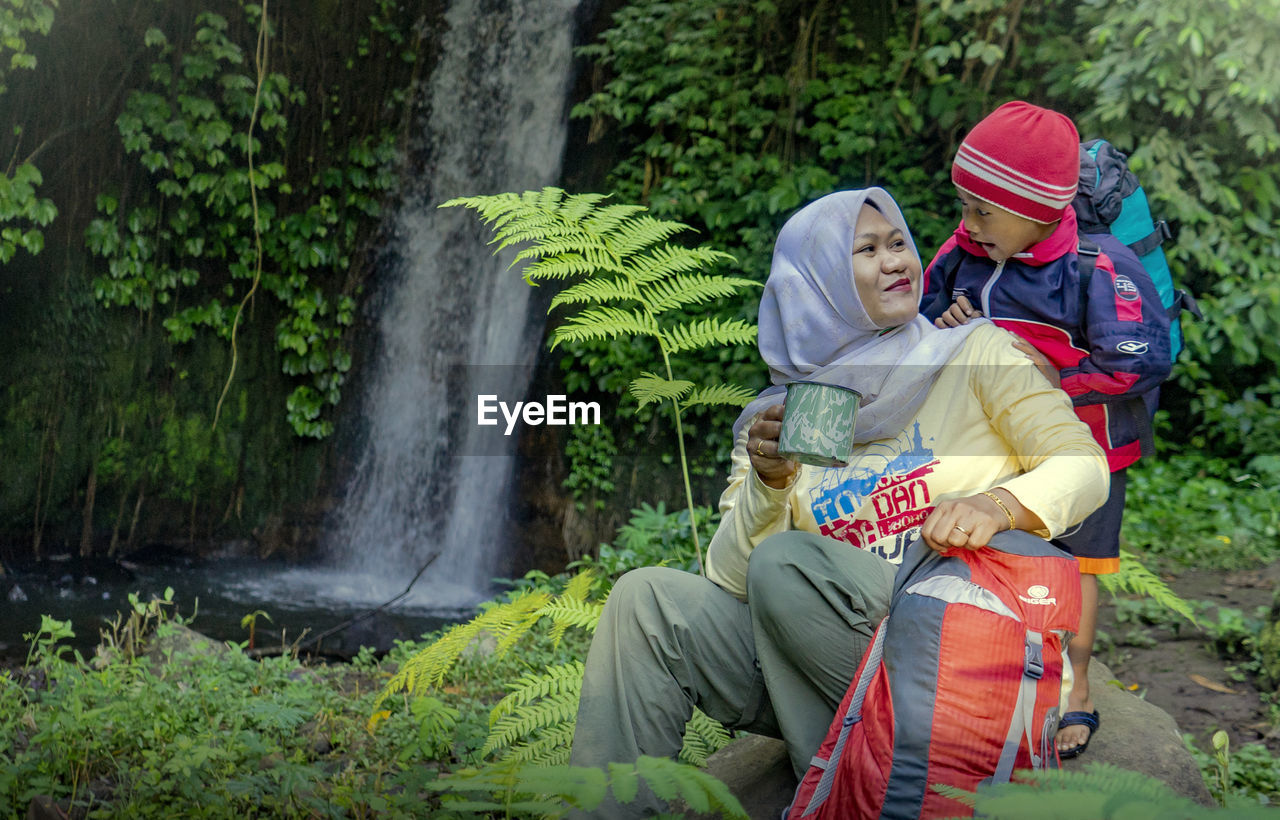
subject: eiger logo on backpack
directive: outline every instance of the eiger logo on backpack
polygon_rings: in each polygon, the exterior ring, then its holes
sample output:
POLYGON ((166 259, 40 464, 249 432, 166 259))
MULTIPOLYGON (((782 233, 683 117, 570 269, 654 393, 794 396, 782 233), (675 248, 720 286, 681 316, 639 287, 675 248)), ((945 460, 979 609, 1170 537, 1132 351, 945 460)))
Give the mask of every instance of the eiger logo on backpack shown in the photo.
POLYGON ((1146 353, 1150 346, 1145 342, 1134 340, 1126 340, 1117 344, 1116 349, 1121 352, 1134 355, 1141 355, 1146 353))
POLYGON ((1027 589, 1027 596, 1019 595, 1019 599, 1026 603, 1034 605, 1056 605, 1057 601, 1056 597, 1052 598, 1048 597, 1049 591, 1048 587, 1041 585, 1033 585, 1027 589))
POLYGON ((1131 302, 1137 300, 1140 295, 1137 287, 1133 281, 1126 275, 1120 274, 1115 277, 1114 285, 1117 295, 1122 300, 1131 302))

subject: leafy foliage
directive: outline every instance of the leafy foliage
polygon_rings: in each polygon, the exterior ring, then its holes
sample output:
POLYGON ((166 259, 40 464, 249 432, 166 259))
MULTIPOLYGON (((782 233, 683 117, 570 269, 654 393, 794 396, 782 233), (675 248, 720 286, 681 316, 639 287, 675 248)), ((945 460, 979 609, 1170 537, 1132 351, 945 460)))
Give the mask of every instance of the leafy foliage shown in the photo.
POLYGON ((86 661, 61 642, 72 634, 71 624, 45 617, 25 667, 0 674, 0 815, 24 816, 35 795, 45 795, 69 808, 69 815, 114 818, 214 817, 421 816, 425 783, 436 775, 424 765, 424 747, 452 749, 455 733, 430 735, 448 724, 451 707, 420 705, 387 719, 379 735, 369 735, 363 723, 376 690, 377 669, 307 668, 291 657, 251 659, 240 644, 224 646, 212 641, 179 641, 186 618, 175 616, 172 600, 142 602, 131 596, 131 606, 111 627, 101 651, 86 661))
POLYGON ((1134 817, 1187 818, 1259 818, 1275 816, 1273 811, 1255 804, 1220 808, 1204 807, 1171 791, 1166 784, 1148 776, 1103 763, 1090 762, 1077 772, 1058 769, 1020 772, 1014 782, 982 788, 975 794, 951 787, 935 786, 936 791, 974 806, 976 814, 994 820, 1014 820, 1032 816, 1055 820, 1105 820, 1134 817))
MULTIPOLYGON (((666 242, 688 226, 650 216, 639 205, 601 204, 606 198, 598 194, 567 195, 561 189, 545 188, 539 192, 456 198, 440 207, 468 206, 494 228, 496 250, 532 242, 516 254, 512 264, 535 259, 522 273, 531 285, 545 280, 582 279, 555 295, 550 308, 567 305, 576 307, 551 332, 551 349, 565 342, 606 341, 636 337, 656 342, 665 374, 644 371, 631 381, 629 391, 642 408, 649 403, 670 402, 690 516, 695 512, 682 427, 682 400, 696 387, 693 382, 673 377, 672 357, 679 353, 742 345, 755 339, 756 327, 742 319, 686 319, 679 312, 758 284, 745 278, 697 273, 704 268, 733 258, 706 246, 687 248, 666 242)), ((716 383, 697 392, 692 402, 701 405, 725 404, 742 407, 756 395, 754 390, 716 383)), ((691 529, 700 568, 702 561, 696 520, 691 529)))
MULTIPOLYGON (((791 210, 836 188, 882 185, 900 200, 926 260, 956 223, 948 167, 962 132, 1003 100, 1026 98, 1072 114, 1084 137, 1105 136, 1128 152, 1158 215, 1173 220, 1180 234, 1168 248, 1176 280, 1197 294, 1208 320, 1184 324, 1189 349, 1163 397, 1174 421, 1165 431, 1169 438, 1224 457, 1273 453, 1280 445, 1280 332, 1280 270, 1277 226, 1280 103, 1274 93, 1280 66, 1267 47, 1280 33, 1276 0, 1257 3, 1141 0, 1044 3, 933 0, 912 4, 743 4, 727 15, 715 0, 635 0, 615 13, 612 27, 581 52, 596 63, 601 79, 574 115, 591 119, 592 136, 623 147, 608 186, 624 199, 648 204, 658 217, 682 220, 706 232, 709 244, 733 252, 745 277, 763 279, 776 231, 791 210)), ((739 350, 727 358, 691 360, 685 377, 696 382, 703 367, 745 384, 761 383, 749 351, 739 350)), ((611 368, 635 366, 646 352, 596 346, 587 354, 602 361, 591 373, 599 387, 609 384, 611 368)), ((747 316, 753 306, 730 299, 714 304, 718 316, 747 316)), ((728 418, 716 418, 704 436, 720 453, 728 418)))
MULTIPOLYGON (((444 635, 409 658, 389 681, 373 706, 375 710, 395 692, 405 691, 421 697, 442 682, 474 640, 484 637, 496 639, 494 654, 500 656, 540 636, 535 630, 544 620, 550 624, 544 638, 557 646, 571 627, 593 634, 604 604, 595 598, 600 578, 588 568, 568 578, 561 593, 554 595, 543 586, 517 590, 506 601, 490 602, 481 614, 468 622, 451 627, 444 635)), ((490 711, 488 736, 480 752, 481 758, 500 751, 503 760, 529 762, 541 765, 560 765, 568 762, 584 669, 581 661, 573 660, 528 671, 506 685, 507 693, 490 711)), ((701 766, 712 752, 729 742, 724 728, 697 709, 687 727, 681 759, 701 766)))
POLYGON ((1279 558, 1277 537, 1280 531, 1280 463, 1272 456, 1259 456, 1243 464, 1237 459, 1207 458, 1200 454, 1187 454, 1140 462, 1129 470, 1126 509, 1122 532, 1126 545, 1149 562, 1156 561, 1169 567, 1190 566, 1221 568, 1240 568, 1256 566, 1279 558))
POLYGON ((1147 597, 1158 605, 1178 614, 1194 625, 1200 625, 1190 604, 1173 592, 1163 580, 1149 570, 1131 553, 1125 550, 1120 551, 1120 569, 1117 573, 1097 576, 1102 587, 1113 594, 1126 592, 1147 597))
POLYGON ((1080 119, 1084 128, 1113 136, 1131 155, 1132 163, 1153 198, 1153 209, 1176 221, 1180 233, 1171 250, 1175 275, 1194 289, 1207 321, 1183 324, 1191 355, 1180 373, 1179 385, 1189 392, 1187 420, 1193 446, 1248 456, 1275 451, 1275 435, 1256 436, 1258 423, 1274 434, 1279 403, 1276 363, 1280 360, 1277 332, 1280 313, 1280 269, 1275 262, 1280 245, 1276 216, 1280 211, 1280 130, 1280 102, 1273 91, 1280 80, 1280 65, 1266 46, 1280 34, 1280 7, 1272 0, 1256 3, 1129 0, 1119 3, 1085 2, 1078 7, 1081 27, 1089 31, 1090 57, 1080 64, 1076 82, 1097 98, 1080 119))
POLYGON ((561 817, 566 804, 588 811, 598 808, 609 793, 620 803, 628 803, 635 799, 639 781, 643 780, 661 799, 679 801, 698 813, 714 812, 720 817, 747 818, 746 812, 724 784, 693 766, 665 759, 641 756, 634 764, 611 764, 608 773, 600 769, 562 766, 549 767, 503 764, 457 773, 452 777, 432 783, 430 788, 457 797, 444 802, 450 818, 490 817, 492 812, 503 812, 512 817, 561 817), (501 800, 483 799, 491 795, 501 795, 501 800))
MULTIPOLYGON (((341 343, 343 330, 351 325, 356 304, 350 294, 332 292, 351 267, 363 222, 380 214, 380 197, 393 186, 394 140, 389 132, 358 138, 335 154, 332 166, 313 168, 308 178, 289 173, 286 162, 291 112, 307 104, 307 95, 284 75, 251 64, 222 16, 205 11, 189 45, 173 44, 159 28, 147 32, 147 45, 158 53, 150 71, 151 89, 132 91, 116 123, 126 152, 136 157, 139 172, 151 181, 145 190, 99 194, 97 205, 100 215, 85 232, 89 250, 106 261, 106 271, 95 280, 95 294, 105 304, 149 312, 159 306, 172 306, 163 325, 175 343, 189 342, 204 328, 231 340, 240 314, 235 305, 262 289, 282 311, 274 331, 282 371, 300 380, 287 402, 287 417, 298 436, 323 437, 333 430, 323 411, 337 404, 352 359, 341 343)), ((249 6, 250 19, 259 19, 263 10, 249 6)))
POLYGON ((1232 807, 1255 805, 1260 802, 1274 806, 1280 799, 1280 759, 1271 754, 1265 745, 1259 743, 1245 744, 1233 750, 1214 735, 1217 747, 1211 754, 1199 749, 1190 735, 1184 735, 1182 740, 1195 759, 1209 788, 1222 805, 1232 807))
MULTIPOLYGON (((600 544, 597 556, 587 555, 569 565, 569 569, 582 568, 596 570, 611 580, 615 580, 630 569, 646 566, 670 566, 692 572, 697 571, 697 562, 691 548, 689 510, 667 511, 664 502, 659 501, 656 506, 642 501, 639 508, 632 509, 629 521, 619 528, 613 544, 600 544)), ((713 528, 718 524, 720 512, 705 507, 697 510, 698 520, 713 528)))
MULTIPOLYGON (((20 247, 34 256, 44 248, 44 235, 36 226, 48 226, 57 215, 57 208, 51 200, 38 198, 36 190, 44 180, 37 166, 28 161, 20 162, 15 169, 12 159, 9 166, 0 177, 0 226, 0 264, 8 263, 20 247)), ((28 52, 27 34, 47 35, 53 24, 58 4, 57 0, 38 0, 34 2, 9 3, 0 8, 0 58, 7 57, 7 65, 0 66, 0 95, 6 91, 5 71, 16 69, 34 69, 37 64, 36 56, 28 52)), ((20 125, 14 127, 16 134, 21 134, 22 129, 20 125)))

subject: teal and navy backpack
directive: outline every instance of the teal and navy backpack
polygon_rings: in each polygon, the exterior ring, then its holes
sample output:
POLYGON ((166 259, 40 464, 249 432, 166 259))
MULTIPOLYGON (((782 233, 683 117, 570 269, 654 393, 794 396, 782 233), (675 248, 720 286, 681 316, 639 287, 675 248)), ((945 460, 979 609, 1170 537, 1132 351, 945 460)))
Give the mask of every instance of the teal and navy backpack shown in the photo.
MULTIPOLYGON (((1126 155, 1104 139, 1096 139, 1081 144, 1079 190, 1073 202, 1081 234, 1109 233, 1133 250, 1156 286, 1170 319, 1171 355, 1174 360, 1182 348, 1182 336, 1179 321, 1179 314, 1186 309, 1199 319, 1202 315, 1193 297, 1188 293, 1175 287, 1170 269, 1161 245, 1172 236, 1165 220, 1153 221, 1147 198, 1137 178, 1128 167, 1126 155)), ((1082 236, 1079 259, 1082 295, 1086 290, 1098 249, 1082 236)))

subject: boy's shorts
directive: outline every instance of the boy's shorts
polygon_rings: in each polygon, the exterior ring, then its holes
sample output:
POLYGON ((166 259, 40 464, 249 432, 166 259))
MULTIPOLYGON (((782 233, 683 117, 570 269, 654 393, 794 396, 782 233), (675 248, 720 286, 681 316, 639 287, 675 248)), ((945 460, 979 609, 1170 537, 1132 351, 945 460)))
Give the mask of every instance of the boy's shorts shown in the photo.
POLYGON ((1119 572, 1119 539, 1126 493, 1127 469, 1122 469, 1111 473, 1109 496, 1105 503, 1076 528, 1053 540, 1055 544, 1076 557, 1082 574, 1098 575, 1119 572))

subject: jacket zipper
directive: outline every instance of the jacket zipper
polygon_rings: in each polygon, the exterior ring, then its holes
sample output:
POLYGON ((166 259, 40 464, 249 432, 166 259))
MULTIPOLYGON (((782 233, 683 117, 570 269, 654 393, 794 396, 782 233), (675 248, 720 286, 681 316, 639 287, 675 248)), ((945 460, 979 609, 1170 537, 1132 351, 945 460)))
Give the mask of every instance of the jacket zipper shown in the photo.
POLYGON ((980 298, 983 317, 991 318, 990 301, 990 296, 991 292, 1002 273, 1005 263, 1005 259, 998 262, 992 275, 982 289, 980 298))

